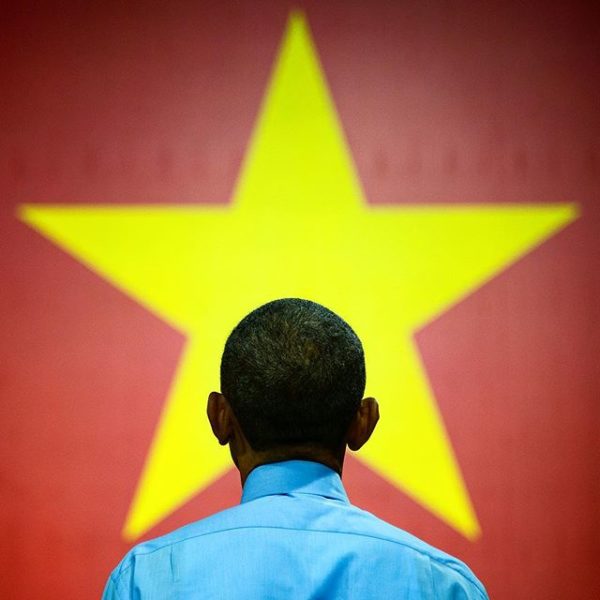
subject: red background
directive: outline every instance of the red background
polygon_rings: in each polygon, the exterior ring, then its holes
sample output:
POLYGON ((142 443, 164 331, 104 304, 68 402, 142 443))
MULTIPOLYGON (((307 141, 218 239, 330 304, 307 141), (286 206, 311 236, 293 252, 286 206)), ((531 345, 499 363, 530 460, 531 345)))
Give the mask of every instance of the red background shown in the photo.
MULTIPOLYGON (((495 599, 600 598, 599 480, 600 178, 600 29, 591 3, 451 2, 344 2, 297 2, 306 13, 369 202, 426 203, 577 202, 583 216, 418 334, 417 340, 484 533, 479 541, 469 542, 356 462, 348 464, 347 483, 352 500, 469 562, 495 599)), ((0 423, 0 597, 5 598, 98 598, 106 576, 127 548, 119 534, 183 343, 178 334, 15 218, 19 203, 228 203, 290 9, 286 2, 207 3, 185 2, 129 4, 105 1, 3 6, 0 30, 0 423)), ((157 528, 153 535, 237 501, 237 477, 230 473, 157 528)))

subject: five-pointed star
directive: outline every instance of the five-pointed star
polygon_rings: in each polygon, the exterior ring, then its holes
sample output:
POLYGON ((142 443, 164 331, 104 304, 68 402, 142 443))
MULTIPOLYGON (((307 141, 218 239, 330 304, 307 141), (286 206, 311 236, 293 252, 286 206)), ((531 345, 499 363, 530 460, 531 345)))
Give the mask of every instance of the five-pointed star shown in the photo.
POLYGON ((364 198, 304 18, 292 15, 230 206, 23 206, 21 218, 184 334, 188 339, 124 528, 126 537, 137 538, 221 474, 229 465, 228 455, 213 441, 203 415, 202 397, 218 386, 218 362, 224 339, 239 319, 256 306, 277 297, 306 297, 325 304, 348 320, 365 343, 369 393, 379 397, 383 416, 375 435, 359 456, 369 466, 470 539, 479 535, 479 525, 413 339, 413 333, 576 217, 572 205, 526 206, 369 206, 364 198))

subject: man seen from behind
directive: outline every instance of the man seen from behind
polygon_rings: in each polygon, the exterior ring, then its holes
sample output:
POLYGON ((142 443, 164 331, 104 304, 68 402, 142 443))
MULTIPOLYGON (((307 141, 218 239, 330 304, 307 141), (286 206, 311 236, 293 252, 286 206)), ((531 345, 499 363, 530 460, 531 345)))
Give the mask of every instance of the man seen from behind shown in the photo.
POLYGON ((241 504, 134 547, 109 576, 102 600, 224 599, 289 600, 324 599, 487 600, 485 588, 464 563, 438 550, 415 537, 350 504, 341 480, 346 448, 357 450, 367 442, 379 419, 378 403, 372 398, 363 398, 366 378, 364 352, 359 338, 345 321, 322 305, 306 300, 291 298, 273 301, 254 310, 237 325, 226 342, 221 364, 221 393, 212 392, 208 398, 207 415, 218 443, 229 446, 231 457, 240 474, 243 489, 241 504))

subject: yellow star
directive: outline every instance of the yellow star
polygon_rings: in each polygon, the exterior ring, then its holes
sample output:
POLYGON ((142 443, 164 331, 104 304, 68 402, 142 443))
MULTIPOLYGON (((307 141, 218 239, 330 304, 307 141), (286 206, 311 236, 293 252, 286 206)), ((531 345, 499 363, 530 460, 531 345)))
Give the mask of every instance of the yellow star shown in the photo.
POLYGON ((379 397, 383 416, 377 432, 359 456, 366 464, 464 535, 475 539, 481 530, 413 339, 413 333, 577 217, 573 205, 433 206, 367 205, 303 16, 292 13, 231 205, 161 206, 22 206, 21 218, 182 333, 187 341, 124 527, 126 537, 135 539, 217 478, 229 466, 229 456, 213 440, 204 417, 204 400, 209 390, 218 388, 218 361, 227 334, 240 318, 263 302, 279 297, 305 297, 323 303, 347 319, 365 343, 369 393, 379 397))

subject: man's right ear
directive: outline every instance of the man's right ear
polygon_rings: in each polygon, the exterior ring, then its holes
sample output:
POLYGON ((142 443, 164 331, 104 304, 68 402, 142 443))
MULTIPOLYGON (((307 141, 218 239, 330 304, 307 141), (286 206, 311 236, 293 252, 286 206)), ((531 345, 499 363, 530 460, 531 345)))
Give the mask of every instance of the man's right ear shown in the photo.
POLYGON ((209 394, 207 405, 207 416, 211 426, 213 433, 221 445, 226 445, 229 441, 233 432, 232 413, 228 402, 224 395, 214 391, 209 394))

